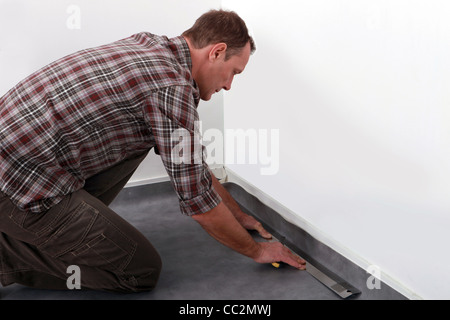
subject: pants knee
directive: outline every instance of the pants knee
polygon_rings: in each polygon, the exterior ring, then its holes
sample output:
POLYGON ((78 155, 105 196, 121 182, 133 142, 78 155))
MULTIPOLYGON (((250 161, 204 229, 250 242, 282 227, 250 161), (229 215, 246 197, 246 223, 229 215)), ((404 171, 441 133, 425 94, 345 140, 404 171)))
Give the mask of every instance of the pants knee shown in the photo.
POLYGON ((124 283, 125 291, 136 292, 150 291, 154 289, 157 285, 162 268, 162 262, 160 256, 155 252, 144 259, 134 259, 133 264, 133 270, 126 271, 125 279, 124 283))
POLYGON ((146 270, 146 272, 141 274, 137 277, 136 276, 137 283, 137 287, 138 291, 149 291, 155 288, 159 279, 160 274, 162 269, 162 262, 160 256, 158 255, 158 259, 153 259, 151 264, 144 267, 146 270))

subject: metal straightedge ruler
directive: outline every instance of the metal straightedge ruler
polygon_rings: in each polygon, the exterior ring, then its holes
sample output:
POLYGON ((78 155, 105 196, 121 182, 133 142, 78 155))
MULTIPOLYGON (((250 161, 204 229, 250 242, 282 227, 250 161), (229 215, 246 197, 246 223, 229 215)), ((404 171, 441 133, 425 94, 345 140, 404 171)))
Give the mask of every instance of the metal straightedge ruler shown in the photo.
MULTIPOLYGON (((272 239, 269 240, 269 242, 280 242, 295 254, 301 258, 306 261, 306 271, 332 291, 344 299, 361 293, 361 291, 357 289, 341 278, 310 257, 308 257, 304 254, 300 254, 297 252, 301 251, 297 248, 294 248, 290 245, 286 243, 284 237, 280 237, 281 241, 272 234, 272 239)), ((275 262, 271 264, 277 268, 281 265, 275 262)))

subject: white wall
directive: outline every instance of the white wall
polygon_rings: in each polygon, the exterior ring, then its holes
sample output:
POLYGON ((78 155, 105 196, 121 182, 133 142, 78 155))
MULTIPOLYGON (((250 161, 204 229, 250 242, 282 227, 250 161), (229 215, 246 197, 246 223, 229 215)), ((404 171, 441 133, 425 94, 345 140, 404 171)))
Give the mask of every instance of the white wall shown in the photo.
MULTIPOLYGON (((25 77, 45 65, 63 56, 85 48, 104 44, 127 37, 137 32, 146 31, 170 37, 177 36, 190 27, 201 14, 211 9, 220 7, 220 0, 167 0, 163 1, 149 0, 0 0, 0 96, 25 77)), ((159 157, 151 152, 130 180, 130 184, 138 184, 161 179, 166 179, 167 175, 159 157)), ((205 129, 212 127, 223 128, 223 99, 219 96, 208 102, 200 102, 199 111, 205 129)))
POLYGON ((261 175, 261 165, 227 164, 229 169, 273 198, 295 214, 297 223, 310 226, 317 236, 364 268, 373 264, 382 270, 382 279, 410 297, 450 299, 450 255, 447 249, 450 238, 450 69, 450 2, 443 0, 426 1, 398 0, 314 0, 277 1, 251 0, 223 0, 224 7, 235 10, 245 19, 256 40, 257 52, 251 59, 244 74, 237 76, 232 90, 225 95, 225 129, 279 129, 279 171, 273 175, 261 175))

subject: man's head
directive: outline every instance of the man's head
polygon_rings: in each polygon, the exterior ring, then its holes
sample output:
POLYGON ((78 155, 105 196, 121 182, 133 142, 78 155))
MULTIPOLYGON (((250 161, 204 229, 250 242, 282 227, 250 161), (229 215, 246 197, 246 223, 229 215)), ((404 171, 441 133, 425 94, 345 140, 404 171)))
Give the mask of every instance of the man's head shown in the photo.
POLYGON ((221 89, 230 90, 234 75, 242 72, 248 62, 250 56, 255 50, 255 45, 253 40, 249 33, 244 21, 234 12, 221 10, 211 10, 200 17, 191 28, 187 30, 182 34, 188 42, 190 48, 193 67, 192 72, 194 78, 199 87, 201 99, 205 100, 209 100, 214 93, 219 92, 221 89))

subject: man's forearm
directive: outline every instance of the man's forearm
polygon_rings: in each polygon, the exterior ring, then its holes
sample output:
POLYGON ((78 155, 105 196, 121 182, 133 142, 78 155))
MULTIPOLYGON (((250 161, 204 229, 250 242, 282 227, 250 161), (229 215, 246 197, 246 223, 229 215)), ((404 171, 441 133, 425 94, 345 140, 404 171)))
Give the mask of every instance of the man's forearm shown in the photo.
POLYGON ((225 204, 238 221, 238 222, 242 223, 242 212, 238 204, 237 203, 229 193, 221 184, 213 174, 211 172, 213 186, 216 191, 220 196, 225 204))
POLYGON ((211 236, 223 244, 236 251, 253 259, 256 259, 261 253, 261 248, 259 245, 236 219, 223 201, 213 209, 205 213, 192 216, 211 236))
POLYGON ((270 233, 265 230, 261 223, 251 216, 243 212, 237 202, 233 198, 230 194, 220 183, 211 172, 212 178, 212 183, 214 188, 220 196, 225 204, 237 220, 245 229, 250 230, 256 230, 264 238, 269 239, 272 237, 270 233))
POLYGON ((211 236, 223 244, 236 251, 251 258, 257 262, 262 263, 285 262, 299 269, 305 269, 305 261, 295 255, 288 249, 279 242, 270 243, 268 242, 256 242, 241 224, 235 218, 223 201, 217 206, 208 212, 192 216, 211 236))
POLYGON ((213 238, 232 249, 251 258, 257 262, 262 263, 270 263, 282 261, 300 269, 305 269, 305 261, 295 255, 288 249, 279 242, 270 243, 268 242, 256 242, 246 229, 251 230, 257 230, 262 237, 268 239, 272 237, 263 227, 260 222, 256 221, 253 217, 242 212, 239 206, 229 193, 211 173, 213 180, 213 186, 222 198, 222 201, 213 209, 205 213, 193 215, 192 218, 198 222, 213 238))

